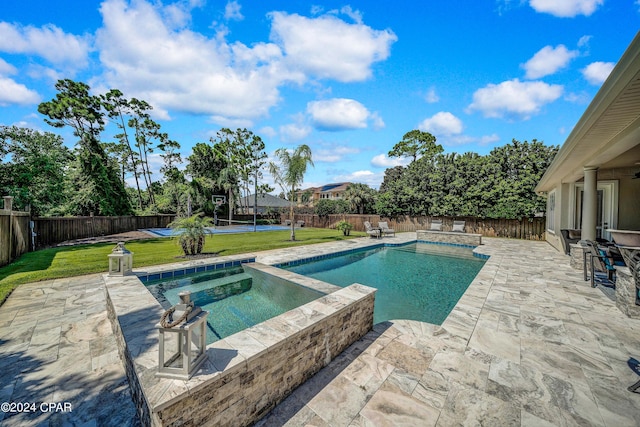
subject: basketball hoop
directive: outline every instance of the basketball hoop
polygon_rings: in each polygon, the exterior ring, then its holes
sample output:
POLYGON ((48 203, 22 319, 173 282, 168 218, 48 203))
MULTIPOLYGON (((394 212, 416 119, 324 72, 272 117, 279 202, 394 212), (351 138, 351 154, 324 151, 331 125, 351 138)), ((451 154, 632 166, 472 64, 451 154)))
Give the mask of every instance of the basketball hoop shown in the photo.
POLYGON ((226 196, 224 195, 213 195, 212 198, 213 203, 218 207, 226 203, 226 196))

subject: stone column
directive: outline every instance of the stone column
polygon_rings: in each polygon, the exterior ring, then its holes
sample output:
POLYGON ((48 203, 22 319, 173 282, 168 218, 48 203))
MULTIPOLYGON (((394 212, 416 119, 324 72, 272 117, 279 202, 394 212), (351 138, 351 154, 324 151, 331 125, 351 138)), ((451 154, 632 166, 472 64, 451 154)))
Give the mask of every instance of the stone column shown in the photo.
POLYGON ((582 209, 582 223, 581 236, 582 240, 596 240, 597 204, 597 167, 584 167, 584 187, 582 209))

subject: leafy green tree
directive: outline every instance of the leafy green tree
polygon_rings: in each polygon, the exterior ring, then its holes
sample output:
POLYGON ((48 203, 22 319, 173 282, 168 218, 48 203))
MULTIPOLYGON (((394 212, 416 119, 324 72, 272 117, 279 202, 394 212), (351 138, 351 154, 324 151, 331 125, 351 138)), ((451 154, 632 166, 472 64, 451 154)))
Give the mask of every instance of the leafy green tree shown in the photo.
MULTIPOLYGON (((302 184, 308 165, 313 165, 311 149, 304 143, 291 152, 286 149, 282 148, 275 151, 275 155, 279 162, 279 164, 270 161, 269 168, 270 172, 274 179, 274 181, 280 185, 284 193, 291 195, 290 201, 293 201, 296 193, 296 189, 302 184)), ((291 235, 290 240, 295 242, 295 224, 294 203, 291 203, 290 211, 291 225, 291 235)))
POLYGON ((43 133, 25 128, 0 126, 0 193, 4 195, 10 195, 14 197, 14 206, 19 209, 24 209, 29 205, 33 216, 45 216, 59 211, 63 205, 67 203, 70 193, 65 186, 65 171, 73 160, 73 156, 69 149, 64 146, 61 136, 50 133, 43 133), (2 163, 2 159, 8 154, 10 161, 2 163))
POLYGON ((214 209, 212 200, 212 196, 216 194, 221 194, 226 191, 218 184, 220 172, 224 167, 226 163, 222 158, 216 155, 213 145, 204 143, 197 143, 194 147, 191 155, 187 159, 186 173, 191 176, 192 182, 199 189, 197 199, 201 209, 209 215, 213 215, 214 209))
POLYGON ((125 178, 124 173, 131 172, 134 177, 136 185, 138 204, 138 209, 143 209, 142 191, 140 185, 139 178, 140 174, 139 170, 140 158, 134 151, 128 133, 127 118, 133 114, 133 110, 130 103, 118 89, 112 89, 105 94, 101 96, 103 107, 107 110, 107 115, 121 131, 114 136, 120 141, 120 147, 123 176, 123 182, 125 178))
POLYGON ((319 216, 325 216, 333 214, 347 214, 351 212, 349 204, 346 200, 340 199, 320 199, 316 204, 314 208, 314 213, 319 216))
POLYGON ((514 139, 512 143, 492 150, 489 155, 490 177, 494 182, 494 186, 488 190, 488 196, 492 203, 487 209, 486 216, 494 218, 508 218, 513 219, 533 216, 536 212, 545 211, 545 198, 536 194, 534 190, 538 182, 557 153, 558 146, 546 146, 541 142, 534 139, 531 143, 518 141, 514 139))
POLYGON ((418 130, 412 130, 404 135, 402 140, 396 144, 388 154, 389 157, 412 157, 413 161, 416 161, 418 156, 430 158, 444 151, 441 145, 436 144, 436 137, 431 134, 430 133, 418 130))
POLYGON ((232 220, 234 211, 236 204, 235 195, 239 193, 240 155, 238 151, 238 147, 235 143, 235 137, 233 132, 227 128, 222 128, 217 134, 216 138, 211 138, 211 142, 214 144, 213 148, 218 159, 223 163, 223 167, 219 172, 216 183, 227 192, 228 196, 227 200, 229 208, 228 212, 230 221, 232 220))
POLYGON ((54 100, 41 103, 38 107, 38 111, 49 118, 44 120, 53 127, 60 128, 67 126, 71 127, 75 136, 79 138, 77 155, 79 160, 82 179, 79 183, 89 187, 93 194, 91 206, 85 206, 81 203, 77 204, 76 213, 85 214, 96 212, 102 215, 129 215, 132 211, 123 182, 119 177, 117 170, 113 168, 100 141, 100 134, 104 129, 105 124, 101 98, 89 94, 89 86, 83 83, 66 79, 57 81, 55 86, 58 91, 54 100))
POLYGON ((398 167, 387 169, 376 204, 376 210, 380 215, 393 217, 400 215, 469 216, 512 219, 530 217, 535 213, 544 210, 545 202, 543 198, 535 195, 534 188, 557 152, 557 147, 549 147, 535 140, 522 143, 513 139, 511 144, 496 148, 484 157, 474 153, 457 154, 453 153, 444 154, 437 150, 428 155, 424 152, 406 167, 398 167))
POLYGON ((377 193, 376 191, 365 184, 359 183, 351 183, 345 190, 342 197, 349 205, 351 212, 361 214, 368 213, 372 213, 377 193))

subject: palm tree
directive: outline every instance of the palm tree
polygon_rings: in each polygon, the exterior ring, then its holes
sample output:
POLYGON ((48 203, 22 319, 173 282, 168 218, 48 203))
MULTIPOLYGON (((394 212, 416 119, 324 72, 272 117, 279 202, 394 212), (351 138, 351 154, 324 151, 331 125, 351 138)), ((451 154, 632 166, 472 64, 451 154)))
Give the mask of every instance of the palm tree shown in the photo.
POLYGON ((373 206, 375 202, 376 191, 365 184, 357 183, 352 183, 347 187, 342 196, 342 198, 348 202, 350 207, 351 211, 355 213, 364 214, 367 207, 373 206))
POLYGON ((202 217, 202 214, 196 214, 190 217, 178 218, 168 225, 168 226, 174 230, 173 233, 178 234, 179 242, 185 255, 195 255, 201 253, 205 242, 205 236, 211 232, 205 227, 209 227, 213 225, 211 218, 206 217, 202 217))
POLYGON ((302 184, 308 163, 313 166, 311 150, 305 143, 296 148, 293 152, 289 152, 287 149, 281 148, 275 151, 275 156, 278 158, 280 165, 270 162, 269 167, 270 172, 274 179, 281 187, 284 193, 290 195, 291 241, 295 241, 294 199, 297 187, 302 184))

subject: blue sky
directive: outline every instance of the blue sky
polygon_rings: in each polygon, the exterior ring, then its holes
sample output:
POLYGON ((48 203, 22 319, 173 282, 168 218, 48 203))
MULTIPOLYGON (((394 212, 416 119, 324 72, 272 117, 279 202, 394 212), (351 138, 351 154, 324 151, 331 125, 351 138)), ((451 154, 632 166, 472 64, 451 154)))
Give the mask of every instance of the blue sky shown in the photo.
MULTIPOLYGON (((386 155, 408 130, 419 129, 431 132, 448 152, 475 152, 483 154, 514 139, 561 145, 640 27, 640 0, 614 0, 380 1, 376 0, 304 2, 300 1, 126 0, 27 0, 23 2, 4 2, 0 11, 0 125, 15 125, 55 132, 37 111, 37 103, 54 98, 56 79, 69 78, 88 83, 96 93, 117 87, 127 96, 146 100, 154 106, 154 117, 180 146, 186 159, 195 143, 208 141, 222 127, 246 127, 264 139, 268 153, 304 143, 311 147, 315 164, 306 174, 304 187, 343 181, 362 182, 378 188, 386 168, 403 163, 403 159, 389 159, 386 155)), ((107 128, 102 139, 109 140, 116 130, 107 128)), ((74 139, 67 131, 64 141, 72 147, 74 139)), ((156 171, 161 160, 154 158, 156 171)))

